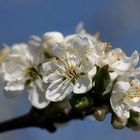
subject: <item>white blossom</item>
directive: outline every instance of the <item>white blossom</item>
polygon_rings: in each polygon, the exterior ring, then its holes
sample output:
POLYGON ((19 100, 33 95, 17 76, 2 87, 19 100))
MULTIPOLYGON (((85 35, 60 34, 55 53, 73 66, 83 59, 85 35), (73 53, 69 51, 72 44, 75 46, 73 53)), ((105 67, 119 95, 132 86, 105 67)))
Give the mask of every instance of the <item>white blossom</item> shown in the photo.
POLYGON ((32 52, 27 44, 17 44, 13 46, 12 46, 10 54, 7 57, 5 62, 4 63, 4 78, 6 82, 6 86, 4 87, 5 91, 19 91, 23 90, 26 82, 29 78, 35 78, 35 72, 37 72, 36 67, 34 64, 35 60, 34 62, 35 56, 35 52, 32 52))
POLYGON ((112 92, 112 95, 110 99, 111 106, 113 110, 119 118, 123 119, 124 120, 128 119, 130 117, 130 113, 129 110, 131 109, 135 111, 140 112, 140 81, 137 79, 133 79, 135 80, 123 81, 119 81, 116 83, 112 92))
POLYGON ((20 44, 16 44, 11 47, 10 52, 6 57, 4 61, 3 62, 3 66, 2 71, 3 69, 4 82, 5 80, 4 92, 7 97, 14 97, 17 95, 26 88, 27 90, 28 88, 29 98, 29 99, 33 106, 37 107, 38 108, 42 108, 46 107, 49 103, 49 102, 45 97, 45 91, 43 95, 43 86, 41 89, 41 87, 43 84, 42 78, 39 66, 41 64, 40 57, 40 48, 37 46, 31 46, 27 44, 22 43, 20 44))
POLYGON ((119 75, 123 75, 124 73, 129 71, 133 69, 134 69, 138 62, 139 56, 138 52, 136 51, 129 57, 127 57, 124 51, 119 48, 112 49, 112 46, 109 44, 105 42, 106 43, 101 42, 99 43, 97 43, 95 47, 96 47, 97 52, 98 56, 98 63, 97 65, 101 66, 101 67, 107 64, 109 65, 109 71, 115 72, 119 75))
POLYGON ((126 121, 130 116, 129 110, 140 112, 140 81, 137 79, 140 75, 140 67, 137 68, 138 63, 139 59, 139 54, 136 50, 129 58, 122 49, 118 48, 112 49, 112 46, 108 43, 101 42, 98 37, 98 34, 94 35, 88 34, 81 23, 77 28, 77 32, 66 36, 59 32, 47 32, 41 37, 36 36, 32 36, 27 44, 25 43, 15 44, 10 48, 6 46, 5 48, 0 51, 0 85, 3 86, 5 93, 8 97, 12 97, 17 95, 22 91, 26 89, 29 94, 28 98, 33 106, 39 109, 45 108, 52 101, 54 102, 61 101, 70 96, 74 94, 82 94, 87 93, 90 89, 94 90, 94 81, 96 82, 96 75, 98 67, 102 68, 103 66, 107 65, 109 66, 110 82, 105 91, 103 95, 107 93, 112 92, 110 100, 111 106, 116 115, 120 118, 126 121))
POLYGON ((60 101, 62 100, 73 91, 73 92, 78 94, 85 93, 92 88, 92 77, 95 73, 95 66, 92 65, 88 59, 87 54, 91 44, 87 38, 84 39, 79 36, 78 36, 73 39, 70 44, 68 44, 62 43, 58 45, 62 45, 64 47, 55 47, 57 48, 53 51, 57 51, 59 54, 57 59, 53 59, 51 62, 47 62, 43 64, 43 68, 44 74, 43 78, 45 83, 50 83, 50 84, 46 91, 46 97, 48 100, 55 101, 60 101))

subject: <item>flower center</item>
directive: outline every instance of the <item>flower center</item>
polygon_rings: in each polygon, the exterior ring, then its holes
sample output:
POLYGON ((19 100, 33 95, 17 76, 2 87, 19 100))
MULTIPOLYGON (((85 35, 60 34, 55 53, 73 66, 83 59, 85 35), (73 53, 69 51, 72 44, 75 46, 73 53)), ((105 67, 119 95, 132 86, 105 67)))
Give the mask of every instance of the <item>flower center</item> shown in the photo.
POLYGON ((65 74, 71 79, 77 79, 79 76, 77 68, 73 66, 69 66, 71 67, 67 67, 65 74))
POLYGON ((111 66, 112 65, 118 61, 122 60, 120 59, 126 54, 122 51, 119 51, 119 52, 116 50, 111 50, 112 46, 108 43, 104 42, 106 43, 100 43, 102 44, 98 45, 102 47, 101 54, 102 60, 103 58, 106 62, 107 60, 107 64, 108 62, 111 66))
POLYGON ((140 85, 139 85, 133 80, 129 80, 130 88, 126 95, 127 98, 130 99, 136 98, 140 98, 140 85))
POLYGON ((129 91, 126 95, 126 98, 131 99, 136 98, 140 98, 140 92, 136 92, 135 94, 130 93, 129 91))
POLYGON ((64 69, 63 73, 64 77, 65 77, 70 80, 73 82, 71 83, 75 83, 76 79, 77 80, 79 76, 79 69, 78 65, 77 65, 72 62, 69 61, 71 60, 64 58, 66 57, 62 56, 58 59, 63 63, 65 71, 64 69))
POLYGON ((37 68, 34 66, 33 66, 26 68, 25 71, 24 71, 26 76, 33 80, 33 79, 37 79, 39 76, 39 74, 37 68))

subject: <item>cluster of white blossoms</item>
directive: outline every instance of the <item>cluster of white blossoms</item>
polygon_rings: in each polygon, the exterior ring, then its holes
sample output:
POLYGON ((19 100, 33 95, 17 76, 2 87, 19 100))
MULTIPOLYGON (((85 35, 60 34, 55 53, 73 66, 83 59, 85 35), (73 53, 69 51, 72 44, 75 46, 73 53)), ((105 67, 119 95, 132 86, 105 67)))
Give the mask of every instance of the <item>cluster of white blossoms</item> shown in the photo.
POLYGON ((126 56, 125 52, 119 48, 113 49, 111 45, 108 43, 100 41, 96 35, 92 36, 83 30, 78 33, 69 35, 64 37, 62 33, 58 32, 49 32, 45 33, 42 37, 33 36, 30 38, 28 43, 23 43, 15 44, 9 48, 6 44, 0 52, 0 85, 4 90, 4 94, 9 97, 15 96, 25 90, 29 93, 29 99, 32 105, 37 108, 40 109, 44 108, 49 105, 50 102, 56 102, 61 101, 66 99, 70 99, 73 94, 85 94, 91 90, 94 90, 98 69, 108 65, 108 71, 110 78, 109 84, 107 85, 106 89, 103 94, 104 95, 110 92, 111 94, 110 99, 110 103, 112 110, 116 115, 119 119, 120 118, 125 121, 130 117, 130 109, 140 113, 140 82, 138 78, 140 73, 140 68, 136 68, 139 60, 139 55, 136 50, 130 57, 126 56))

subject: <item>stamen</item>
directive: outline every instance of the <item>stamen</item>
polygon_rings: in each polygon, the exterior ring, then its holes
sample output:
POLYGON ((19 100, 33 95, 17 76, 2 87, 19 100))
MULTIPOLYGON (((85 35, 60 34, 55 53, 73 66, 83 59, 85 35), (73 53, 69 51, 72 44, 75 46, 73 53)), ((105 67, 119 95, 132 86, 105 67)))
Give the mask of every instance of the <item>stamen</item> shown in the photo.
POLYGON ((54 64, 58 64, 58 62, 57 61, 53 59, 53 60, 50 61, 54 64))
POLYGON ((63 62, 63 60, 64 62, 66 58, 65 57, 65 56, 62 56, 58 59, 63 62))
POLYGON ((138 89, 140 89, 140 87, 134 80, 130 80, 129 82, 130 86, 132 86, 138 89))
POLYGON ((122 56, 125 54, 123 51, 122 51, 118 53, 113 50, 112 49, 111 54, 114 55, 114 59, 109 59, 111 65, 115 63, 116 61, 120 61, 122 56))
POLYGON ((77 53, 77 55, 81 56, 80 55, 80 50, 78 50, 77 53))
POLYGON ((129 99, 133 99, 135 97, 130 93, 128 91, 127 96, 129 99))
POLYGON ((139 97, 140 97, 140 92, 137 92, 136 96, 139 97))
POLYGON ((35 79, 39 77, 40 76, 36 68, 32 66, 33 67, 29 67, 25 69, 24 68, 24 72, 26 76, 32 79, 35 79))
POLYGON ((53 70, 49 70, 48 73, 51 74, 55 72, 53 70))
POLYGON ((136 88, 136 89, 140 91, 140 86, 138 86, 134 88, 136 88))

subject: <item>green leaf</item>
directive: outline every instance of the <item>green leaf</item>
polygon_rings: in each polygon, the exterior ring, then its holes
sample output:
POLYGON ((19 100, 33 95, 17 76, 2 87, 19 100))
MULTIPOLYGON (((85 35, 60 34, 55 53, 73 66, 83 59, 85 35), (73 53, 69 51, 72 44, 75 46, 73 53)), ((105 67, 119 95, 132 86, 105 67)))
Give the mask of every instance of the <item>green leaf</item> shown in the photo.
POLYGON ((109 67, 110 66, 106 65, 104 66, 98 70, 98 71, 95 77, 95 89, 94 87, 95 92, 102 93, 105 91, 110 82, 110 78, 109 71, 108 72, 109 67))
POLYGON ((31 78, 30 80, 29 78, 25 83, 26 86, 30 86, 30 85, 32 82, 31 78))
POLYGON ((79 94, 81 95, 74 94, 71 99, 70 101, 72 108, 76 109, 74 110, 80 110, 78 111, 83 110, 84 110, 92 106, 93 104, 93 100, 89 95, 85 94, 79 94))

